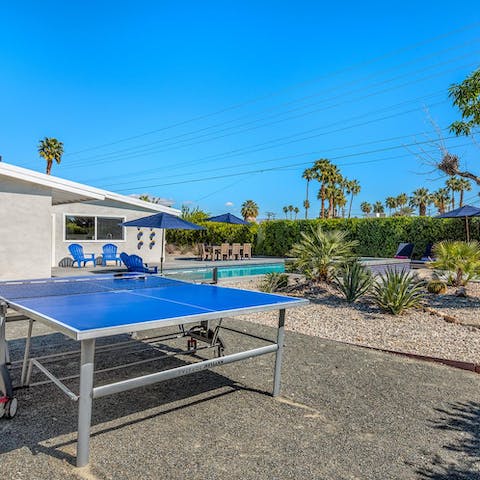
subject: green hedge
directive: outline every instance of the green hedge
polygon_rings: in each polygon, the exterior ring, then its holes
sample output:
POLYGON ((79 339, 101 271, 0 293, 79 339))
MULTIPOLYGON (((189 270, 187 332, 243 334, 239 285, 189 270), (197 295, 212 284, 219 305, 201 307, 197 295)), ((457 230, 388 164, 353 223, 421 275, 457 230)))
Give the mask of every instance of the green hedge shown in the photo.
POLYGON ((250 243, 255 244, 258 225, 254 224, 250 226, 235 225, 229 224, 210 222, 197 222, 207 229, 202 231, 190 230, 168 230, 166 234, 166 242, 179 246, 183 246, 187 245, 192 246, 198 243, 219 244, 223 242, 232 243, 250 243))
MULTIPOLYGON (((357 252, 360 256, 387 257, 393 256, 400 242, 411 242, 415 243, 414 258, 420 258, 429 242, 437 242, 443 240, 465 240, 465 219, 440 219, 429 217, 389 217, 385 218, 304 220, 279 220, 265 222, 259 225, 242 226, 210 222, 198 222, 206 227, 206 231, 173 230, 167 231, 167 242, 179 246, 192 245, 199 243, 219 244, 223 242, 234 243, 253 243, 255 255, 286 256, 294 243, 300 241, 300 232, 309 230, 311 226, 321 225, 326 230, 341 229, 349 232, 349 237, 359 241, 357 252)), ((469 222, 471 239, 480 240, 480 218, 470 218, 469 222)))
MULTIPOLYGON (((456 240, 465 240, 465 219, 440 219, 429 217, 390 217, 386 218, 303 220, 294 221, 282 220, 261 223, 257 235, 256 253, 265 255, 280 256, 288 255, 292 245, 300 240, 300 232, 309 230, 310 226, 315 226, 319 224, 326 230, 341 229, 349 232, 349 237, 360 241, 356 252, 361 256, 386 257, 393 257, 400 242, 411 242, 415 243, 414 258, 420 258, 429 242, 436 242, 447 239, 456 240)), ((469 219, 471 239, 480 240, 480 219, 473 218, 469 219)))

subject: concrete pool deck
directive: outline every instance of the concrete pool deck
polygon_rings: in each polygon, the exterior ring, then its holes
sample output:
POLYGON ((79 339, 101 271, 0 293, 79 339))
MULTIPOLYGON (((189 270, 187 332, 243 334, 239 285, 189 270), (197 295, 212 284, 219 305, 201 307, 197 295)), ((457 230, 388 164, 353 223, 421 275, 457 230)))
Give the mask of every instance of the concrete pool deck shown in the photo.
MULTIPOLYGON (((274 355, 221 367, 130 392, 95 400, 94 407, 91 465, 87 470, 73 467, 75 450, 76 406, 51 384, 18 391, 19 412, 13 421, 0 420, 0 475, 2 479, 79 479, 96 480, 137 478, 146 479, 234 479, 251 480, 290 479, 402 479, 471 480, 480 478, 480 402, 478 398, 479 377, 475 374, 348 346, 288 331, 286 337, 282 395, 278 400, 270 396, 274 355)), ((50 335, 46 328, 38 326, 33 343, 34 352, 72 347, 62 335, 50 335)), ((25 325, 18 321, 8 327, 13 358, 21 357, 25 325)), ((237 319, 231 323, 236 328, 269 337, 273 336, 273 329, 237 319)), ((116 360, 114 353, 102 357, 100 367, 116 360)), ((67 375, 77 369, 77 362, 70 360, 65 366, 67 375)), ((256 340, 244 338, 241 346, 257 345, 256 340)), ((287 317, 287 323, 296 321, 293 310, 287 317)), ((234 345, 230 338, 231 333, 225 332, 226 344, 234 345)), ((111 380, 122 374, 116 373, 107 377, 111 380)), ((143 364, 144 373, 151 371, 143 364)))

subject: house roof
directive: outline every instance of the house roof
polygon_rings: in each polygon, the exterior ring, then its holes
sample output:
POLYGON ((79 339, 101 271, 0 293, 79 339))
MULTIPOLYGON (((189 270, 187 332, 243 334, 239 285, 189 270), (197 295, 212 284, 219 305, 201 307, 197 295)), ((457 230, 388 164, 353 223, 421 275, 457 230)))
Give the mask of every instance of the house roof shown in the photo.
POLYGON ((177 209, 158 204, 144 201, 136 198, 115 193, 107 190, 99 189, 94 187, 38 172, 6 163, 0 161, 0 178, 5 177, 15 181, 26 183, 31 185, 49 190, 52 198, 52 205, 56 205, 89 201, 111 201, 122 204, 137 207, 143 210, 157 212, 165 212, 177 215, 181 212, 177 209))

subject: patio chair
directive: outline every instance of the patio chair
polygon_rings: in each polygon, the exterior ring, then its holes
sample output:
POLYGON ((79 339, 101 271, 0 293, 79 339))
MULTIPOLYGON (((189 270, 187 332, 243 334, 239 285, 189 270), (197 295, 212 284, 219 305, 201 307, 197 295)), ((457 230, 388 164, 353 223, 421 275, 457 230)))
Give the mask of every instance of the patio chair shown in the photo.
POLYGON ((158 271, 157 267, 148 267, 148 265, 144 263, 142 258, 137 255, 129 255, 124 252, 120 253, 120 258, 127 268, 129 272, 136 272, 145 273, 156 274, 158 271))
POLYGON ((425 251, 422 256, 421 259, 422 262, 428 262, 433 261, 435 260, 435 256, 434 258, 432 250, 433 248, 433 242, 432 244, 431 242, 427 244, 425 251))
POLYGON ((230 257, 230 244, 226 243, 222 243, 220 247, 220 252, 219 259, 222 260, 228 260, 230 257))
POLYGON ((198 246, 198 247, 200 258, 203 261, 205 261, 209 259, 209 256, 211 256, 211 252, 208 251, 204 243, 200 243, 198 246))
POLYGON ((233 243, 232 246, 231 257, 237 260, 240 258, 241 254, 241 244, 239 243, 233 243))
POLYGON ((82 265, 83 262, 83 267, 85 267, 87 262, 92 262, 95 268, 96 263, 95 258, 95 254, 89 253, 85 255, 83 251, 83 247, 79 244, 69 244, 68 248, 73 258, 73 266, 76 262, 79 269, 82 265))
POLYGON ((107 261, 115 261, 115 265, 120 264, 121 264, 121 260, 120 256, 117 255, 117 246, 113 244, 105 244, 102 248, 103 252, 102 263, 103 267, 107 265, 107 261))
POLYGON ((403 259, 411 259, 413 253, 414 245, 413 243, 400 243, 394 256, 394 258, 403 259))
POLYGON ((246 258, 251 259, 251 243, 244 243, 243 245, 242 254, 242 258, 246 258))

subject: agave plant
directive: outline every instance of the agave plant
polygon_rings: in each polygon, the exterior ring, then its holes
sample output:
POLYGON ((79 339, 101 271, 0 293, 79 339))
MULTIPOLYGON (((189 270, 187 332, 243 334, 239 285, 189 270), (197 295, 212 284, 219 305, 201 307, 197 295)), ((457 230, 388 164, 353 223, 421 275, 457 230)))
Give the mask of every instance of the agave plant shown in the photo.
POLYGON ((336 270, 344 265, 347 261, 353 257, 353 250, 358 244, 357 240, 347 240, 347 232, 338 230, 329 231, 325 231, 319 226, 316 228, 312 227, 309 233, 301 232, 302 240, 293 246, 291 252, 292 256, 296 257, 295 264, 307 277, 315 281, 331 281, 336 270))
POLYGON ((371 271, 363 265, 357 260, 347 263, 341 268, 337 272, 334 277, 334 283, 336 288, 344 295, 347 302, 352 303, 371 289, 373 282, 373 277, 371 271))
POLYGON ((436 260, 429 264, 430 267, 445 272, 447 276, 454 286, 464 286, 475 276, 480 272, 480 244, 475 241, 468 242, 456 241, 443 241, 433 246, 433 253, 436 260))
POLYGON ((373 288, 374 298, 375 302, 381 309, 394 315, 402 314, 406 309, 418 306, 423 298, 423 282, 419 280, 409 272, 405 270, 397 271, 389 268, 384 274, 379 276, 373 288))
POLYGON ((266 274, 264 278, 259 287, 261 291, 269 293, 279 291, 283 289, 288 286, 288 275, 283 273, 271 272, 266 274))

